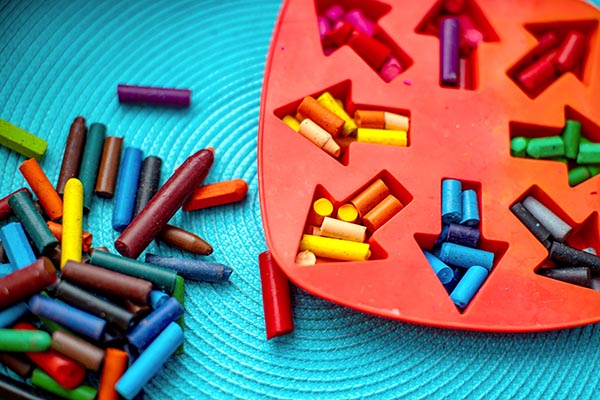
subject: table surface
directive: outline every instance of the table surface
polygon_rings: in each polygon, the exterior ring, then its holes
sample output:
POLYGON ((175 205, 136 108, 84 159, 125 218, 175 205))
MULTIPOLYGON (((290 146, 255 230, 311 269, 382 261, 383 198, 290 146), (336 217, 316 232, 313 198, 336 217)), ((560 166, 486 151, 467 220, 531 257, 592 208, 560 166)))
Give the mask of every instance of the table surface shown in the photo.
MULTIPOLYGON (((599 362, 600 329, 595 325, 560 331, 529 334, 495 334, 438 329, 382 319, 336 306, 292 287, 295 327, 293 334, 267 341, 265 336, 257 255, 266 249, 261 223, 256 159, 257 128, 263 72, 271 36, 281 3, 275 0, 185 1, 6 1, 0 0, 0 117, 48 140, 49 148, 40 164, 52 182, 56 182, 68 129, 75 116, 83 115, 89 123, 102 122, 108 126, 108 134, 124 137, 125 145, 140 147, 145 154, 163 157, 163 179, 192 152, 210 145, 216 149, 215 163, 206 183, 242 177, 250 184, 247 198, 241 203, 175 215, 172 223, 198 233, 215 247, 213 255, 202 258, 234 267, 230 281, 224 284, 188 283, 185 289, 186 313, 185 354, 173 357, 145 389, 146 398, 295 398, 594 398, 600 395, 596 369, 599 362), (188 88, 193 91, 192 107, 184 110, 119 105, 115 91, 118 83, 188 88)), ((106 226, 112 215, 113 202, 96 198, 83 227, 94 234, 94 245, 111 246, 119 234, 106 226)), ((26 184, 17 167, 25 158, 2 148, 0 152, 0 184, 3 194, 26 184)), ((190 257, 163 244, 151 244, 148 252, 190 257)))

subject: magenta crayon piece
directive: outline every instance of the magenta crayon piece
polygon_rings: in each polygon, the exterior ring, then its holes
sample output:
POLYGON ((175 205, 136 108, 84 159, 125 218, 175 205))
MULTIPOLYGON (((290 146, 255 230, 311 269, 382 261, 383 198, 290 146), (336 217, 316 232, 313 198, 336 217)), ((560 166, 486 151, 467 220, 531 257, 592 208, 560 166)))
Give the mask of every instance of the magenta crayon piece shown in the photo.
POLYGON ((379 72, 382 79, 386 82, 390 82, 402 73, 403 69, 402 65, 395 56, 390 56, 381 68, 379 72))
POLYGON ((191 98, 191 90, 185 89, 166 88, 128 85, 119 84, 117 88, 117 92, 120 103, 125 103, 148 104, 165 106, 182 108, 189 107, 191 98))
POLYGON ((440 80, 442 86, 458 86, 459 80, 459 22, 457 18, 446 18, 442 20, 440 30, 440 80))
POLYGON ((182 165, 178 167, 170 178, 158 191, 115 241, 115 247, 119 253, 126 257, 137 258, 141 253, 160 232, 175 213, 189 197, 194 189, 203 181, 209 171, 214 159, 213 152, 207 149, 203 149, 188 157, 182 165))
POLYGON ((361 31, 369 36, 373 36, 375 33, 376 27, 375 23, 370 20, 364 15, 360 9, 352 9, 345 14, 345 20, 354 26, 357 30, 361 31))
POLYGON ((324 13, 325 17, 327 17, 330 21, 334 23, 340 20, 344 17, 344 10, 340 5, 336 4, 328 8, 324 13))
POLYGON ((572 31, 567 34, 558 51, 557 58, 555 62, 555 66, 558 72, 564 72, 572 70, 581 60, 583 56, 585 48, 585 37, 581 32, 572 31))
POLYGON ((320 39, 322 40, 324 39, 326 34, 331 30, 331 24, 330 22, 327 18, 320 16, 317 17, 317 22, 319 31, 320 39))
POLYGON ((3 288, 0 292, 0 309, 25 299, 41 291, 56 282, 57 278, 55 267, 49 259, 45 257, 41 257, 29 265, 17 270, 12 273, 0 278, 0 288, 3 288))

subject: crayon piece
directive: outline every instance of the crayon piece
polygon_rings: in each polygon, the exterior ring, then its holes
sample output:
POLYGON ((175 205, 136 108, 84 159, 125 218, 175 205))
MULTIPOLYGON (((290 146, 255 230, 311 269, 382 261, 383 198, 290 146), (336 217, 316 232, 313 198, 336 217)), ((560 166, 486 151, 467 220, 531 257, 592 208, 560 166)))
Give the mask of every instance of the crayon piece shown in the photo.
POLYGON ((332 215, 334 208, 332 202, 326 198, 319 198, 313 202, 312 206, 307 219, 307 223, 310 225, 320 226, 322 223, 324 218, 332 215))
POLYGON ((142 162, 143 154, 140 149, 128 146, 125 150, 122 164, 120 169, 119 174, 115 197, 115 202, 113 210, 112 225, 114 230, 121 232, 128 226, 132 219, 142 162))
POLYGON ((534 48, 529 54, 532 62, 538 59, 542 56, 546 54, 551 50, 558 46, 559 42, 557 37, 555 33, 551 31, 548 31, 541 36, 538 40, 537 44, 534 48))
POLYGON ((358 218, 358 210, 351 203, 347 203, 340 206, 337 211, 336 216, 339 220, 347 222, 352 223, 356 222, 358 218))
MULTIPOLYGON (((184 307, 185 299, 185 279, 181 276, 177 276, 175 287, 172 296, 179 302, 182 307, 184 307)), ((185 330, 185 319, 184 321, 185 314, 183 313, 176 321, 183 331, 185 330)), ((182 354, 184 351, 184 344, 182 343, 174 354, 182 354)))
POLYGON ((457 18, 445 18, 441 21, 440 30, 440 81, 442 86, 458 86, 459 72, 459 22, 457 18))
POLYGON ((364 261, 368 259, 371 254, 369 243, 361 243, 338 239, 329 238, 304 234, 300 243, 299 251, 308 250, 312 252, 318 257, 323 257, 343 261, 364 261))
POLYGON ((473 190, 464 190, 462 193, 462 216, 460 224, 472 227, 476 227, 480 224, 479 207, 477 193, 473 190))
POLYGON ((95 187, 106 134, 106 125, 99 123, 94 123, 90 125, 85 144, 78 177, 84 188, 84 213, 89 212, 92 203, 93 193, 95 187))
POLYGON ((4 328, 10 326, 18 320, 25 314, 26 314, 28 310, 27 306, 24 302, 20 302, 11 306, 4 308, 0 311, 0 328, 4 328))
POLYGON ((338 47, 340 47, 346 44, 354 30, 354 27, 349 22, 345 21, 340 21, 334 25, 332 29, 325 36, 323 42, 324 46, 331 45, 338 47))
POLYGON ((152 283, 148 281, 103 268, 88 264, 84 264, 72 261, 68 261, 65 265, 62 271, 61 278, 68 281, 92 290, 114 296, 127 298, 141 305, 147 304, 152 287, 152 283))
POLYGON ((67 181, 64 191, 64 210, 62 224, 61 247, 61 261, 60 266, 61 270, 69 259, 78 262, 82 261, 83 233, 82 229, 83 221, 83 186, 77 178, 72 178, 67 181))
POLYGON ((513 137, 510 142, 510 147, 511 155, 514 157, 525 157, 526 155, 526 151, 529 140, 528 138, 524 137, 513 137))
POLYGON ((356 121, 357 127, 362 128, 381 129, 385 129, 385 112, 378 110, 355 110, 354 117, 356 121))
POLYGON ((564 241, 572 231, 572 227, 569 225, 544 205, 532 196, 529 196, 522 201, 523 206, 549 231, 554 239, 558 241, 564 241))
POLYGON ((28 158, 34 158, 39 161, 43 156, 47 148, 47 142, 43 139, 30 133, 19 127, 5 120, 0 119, 0 145, 1 145, 28 158))
POLYGON ((442 5, 443 5, 443 9, 449 13, 454 14, 459 14, 464 11, 465 5, 465 0, 443 0, 442 5))
POLYGON ((294 327, 288 278, 273 258, 269 250, 259 254, 259 264, 264 316, 267 340, 293 332, 294 327))
POLYGON ((20 269, 33 263, 36 259, 35 255, 26 235, 20 222, 12 222, 0 228, 0 239, 7 256, 13 269, 20 269))
POLYGON ((123 139, 123 137, 107 136, 104 142, 103 149, 101 157, 94 191, 96 195, 102 198, 112 198, 115 193, 115 188, 119 169, 123 139))
POLYGON ((539 269, 537 273, 543 276, 584 287, 591 287, 591 270, 587 267, 574 267, 572 268, 551 268, 539 269))
POLYGON ((146 104, 179 108, 185 108, 190 106, 192 90, 186 89, 166 88, 158 87, 140 86, 119 84, 117 87, 118 98, 120 103, 146 104))
POLYGON ((294 117, 290 115, 287 115, 282 118, 282 120, 285 124, 296 132, 299 132, 300 126, 300 121, 299 121, 294 117))
POLYGON ((118 306, 108 301, 102 299, 65 281, 60 281, 54 289, 56 298, 61 300, 79 309, 101 318, 110 323, 115 325, 124 330, 128 329, 132 325, 134 316, 133 314, 118 306))
POLYGON ((342 105, 338 104, 338 101, 328 92, 324 92, 316 99, 319 103, 339 117, 344 120, 343 130, 342 128, 341 136, 345 137, 353 133, 357 128, 355 121, 349 116, 342 105))
POLYGON ((463 310, 468 305, 476 293, 478 292, 489 273, 489 269, 476 265, 474 265, 467 269, 464 275, 460 280, 450 295, 450 297, 456 306, 463 310))
POLYGON ((33 314, 46 318, 59 324, 74 332, 98 341, 102 337, 106 325, 106 321, 69 305, 40 295, 33 295, 29 302, 29 308, 33 314))
POLYGON ((557 57, 557 51, 552 51, 535 61, 517 75, 517 80, 529 94, 536 94, 542 90, 546 86, 552 83, 556 76, 556 70, 554 66, 554 63, 557 57))
POLYGON ((317 22, 319 33, 320 39, 322 40, 324 39, 326 34, 331 30, 331 24, 329 20, 325 17, 321 16, 317 16, 317 22))
POLYGON ((321 226, 321 236, 353 241, 360 242, 364 242, 366 238, 366 226, 356 224, 347 222, 329 217, 325 217, 321 226))
POLYGON ((474 248, 464 246, 453 243, 446 242, 441 245, 440 253, 438 257, 444 262, 458 267, 469 268, 473 266, 478 266, 491 270, 494 260, 494 253, 474 248))
POLYGON ((105 352, 104 366, 102 372, 98 389, 98 393, 97 400, 118 400, 118 394, 115 388, 116 383, 121 377, 127 368, 129 357, 127 352, 114 348, 107 348, 105 352))
POLYGON ((600 257, 581 250, 575 249, 559 242, 553 242, 550 248, 550 259, 562 265, 573 268, 582 267, 588 268, 595 273, 600 272, 600 257))
MULTIPOLYGON (((61 224, 51 221, 47 221, 47 225, 50 230, 55 237, 59 242, 62 241, 63 236, 63 232, 64 226, 61 224)), ((93 241, 93 237, 91 233, 86 231, 82 231, 81 238, 82 248, 81 246, 82 251, 87 253, 90 249, 93 241)))
POLYGON ((462 219, 462 184, 459 180, 451 179, 444 179, 442 182, 441 206, 442 224, 459 223, 462 219))
MULTIPOLYGON (((22 382, 0 374, 0 398, 14 400, 49 400, 47 394, 37 389, 22 382)), ((55 400, 55 397, 51 398, 55 400)))
POLYGON ((145 280, 150 281, 156 289, 163 290, 171 294, 174 287, 177 274, 173 271, 168 270, 135 260, 101 251, 94 251, 91 257, 90 263, 110 270, 145 280))
POLYGON ((68 179, 78 177, 80 167, 87 134, 86 120, 82 116, 76 117, 71 125, 65 146, 61 167, 56 187, 57 192, 62 196, 64 192, 64 187, 68 179))
POLYGON ((578 164, 589 164, 600 163, 600 143, 581 143, 579 146, 579 151, 576 160, 578 164))
POLYGON ((324 11, 324 16, 329 19, 332 23, 334 23, 340 20, 344 17, 345 13, 343 7, 338 4, 334 4, 328 8, 324 11))
POLYGON ((378 40, 363 33, 355 29, 351 34, 348 40, 348 44, 370 67, 376 71, 379 71, 392 54, 392 50, 386 45, 378 40))
MULTIPOLYGON (((0 352, 0 362, 3 366, 8 368, 23 379, 29 377, 34 367, 34 365, 28 360, 22 357, 20 354, 0 352)), ((0 379, 1 377, 4 375, 0 375, 0 379)))
POLYGON ((362 217, 362 222, 370 232, 374 232, 388 221, 401 210, 405 207, 398 199, 391 194, 386 197, 362 217))
POLYGON ((568 119, 565 124, 562 134, 565 152, 564 153, 565 157, 572 159, 576 159, 578 155, 580 142, 581 138, 581 123, 577 121, 568 119))
POLYGON ((183 315, 184 311, 183 307, 177 299, 173 297, 171 297, 164 303, 136 325, 131 331, 127 333, 127 337, 128 341, 139 349, 142 349, 149 345, 170 323, 175 321, 183 315))
POLYGON ((295 259, 296 264, 304 266, 315 265, 317 260, 315 254, 310 251, 306 250, 305 250, 298 253, 295 259))
POLYGON ((410 125, 410 120, 408 116, 398 114, 390 112, 384 111, 384 128, 390 130, 398 130, 408 132, 410 125))
POLYGON ((37 197, 42 207, 51 220, 56 220, 62 218, 63 207, 62 200, 54 188, 44 172, 34 157, 23 162, 19 167, 20 171, 37 197))
POLYGON ((568 181, 570 186, 575 186, 583 182, 591 177, 590 172, 587 167, 583 166, 579 166, 569 170, 568 175, 568 181))
POLYGON ((145 260, 147 263, 175 271, 184 278, 194 281, 200 281, 216 283, 220 282, 224 282, 228 280, 233 271, 231 267, 219 263, 209 262, 199 260, 174 257, 167 257, 146 253, 145 260))
POLYGON ((454 278, 454 272, 452 268, 451 268, 440 259, 429 252, 424 250, 423 252, 429 264, 440 281, 444 285, 450 283, 454 278))
POLYGON ((526 151, 529 156, 535 158, 541 158, 560 157, 565 155, 565 151, 564 144, 562 137, 558 136, 546 136, 548 137, 532 138, 530 139, 527 145, 527 149, 526 151))
POLYGON ((379 75, 384 81, 388 83, 395 79, 399 75, 404 71, 404 68, 400 61, 394 56, 390 56, 382 66, 379 70, 379 75))
POLYGON ((148 305, 140 305, 131 301, 131 300, 125 297, 123 304, 126 310, 134 315, 134 320, 139 320, 147 316, 151 311, 152 313, 152 308, 148 305))
POLYGON ((334 157, 338 157, 340 155, 341 149, 330 134, 310 119, 306 118, 300 124, 300 128, 298 132, 312 143, 334 157))
POLYGON ((458 244, 469 247, 477 248, 480 236, 480 232, 478 229, 468 226, 451 223, 446 231, 445 241, 452 243, 458 244))
POLYGON ((194 233, 182 229, 169 224, 167 224, 160 232, 157 238, 168 245, 194 254, 205 255, 210 255, 213 251, 213 247, 203 239, 194 233))
POLYGON ((544 247, 549 248, 551 244, 550 239, 551 234, 549 230, 542 224, 520 203, 515 203, 510 209, 515 215, 527 228, 536 238, 538 241, 544 245, 544 247))
POLYGON ((64 332, 56 331, 52 334, 51 341, 51 347, 56 351, 80 363, 89 370, 98 371, 104 358, 104 350, 97 347, 82 339, 64 332))
POLYGON ((191 195, 192 189, 198 186, 207 175, 214 159, 214 155, 210 150, 204 149, 189 157, 173 174, 123 232, 115 242, 115 247, 122 255, 132 258, 137 258, 140 254, 165 226, 169 220, 187 199, 191 195))
POLYGON ((162 163, 162 159, 156 156, 149 156, 143 159, 141 167, 137 189, 135 196, 135 204, 133 210, 133 217, 137 216, 139 213, 156 193, 159 187, 161 170, 162 163))
POLYGON ((44 219, 37 210, 29 196, 24 192, 20 192, 14 194, 9 200, 10 205, 18 219, 23 223, 23 226, 39 252, 43 253, 59 243, 58 241, 50 231, 44 219))
POLYGON ((149 303, 152 308, 152 309, 156 310, 158 308, 167 301, 170 297, 170 296, 165 293, 161 291, 156 290, 152 290, 150 293, 149 303))
POLYGON ((39 330, 2 329, 0 329, 0 351, 9 352, 38 352, 45 351, 50 348, 51 338, 47 332, 39 330))
POLYGON ((360 9, 356 8, 348 11, 345 15, 345 20, 349 22, 358 30, 369 36, 373 36, 376 31, 376 24, 365 16, 360 9))
POLYGON ((0 199, 0 219, 3 219, 13 215, 13 211, 8 202, 10 198, 13 195, 20 192, 25 192, 30 198, 31 196, 29 189, 25 188, 21 188, 11 193, 10 193, 6 196, 4 198, 0 199))
POLYGON ((558 55, 555 64, 557 71, 561 73, 573 70, 582 61, 585 50, 586 39, 584 34, 576 31, 570 31, 562 43, 558 50, 558 55))
POLYGON ((229 180, 201 186, 193 190, 192 194, 182 207, 183 211, 191 211, 240 201, 244 199, 248 190, 248 185, 245 180, 239 178, 237 179, 229 180))
POLYGON ((355 206, 361 218, 389 195, 389 190, 385 183, 381 179, 377 179, 366 188, 350 200, 350 203, 355 206))
POLYGON ((0 278, 0 287, 3 289, 0 292, 0 309, 25 299, 30 296, 43 290, 47 287, 54 283, 57 279, 55 267, 47 257, 41 257, 29 265, 17 270, 10 274, 0 278))
POLYGON ((408 136, 406 131, 382 129, 362 128, 357 128, 356 140, 357 142, 405 147, 408 145, 408 136))
POLYGON ((93 400, 96 398, 97 390, 91 386, 81 385, 72 389, 67 389, 50 376, 40 369, 35 368, 32 374, 31 381, 33 385, 59 396, 64 399, 73 400, 93 400))

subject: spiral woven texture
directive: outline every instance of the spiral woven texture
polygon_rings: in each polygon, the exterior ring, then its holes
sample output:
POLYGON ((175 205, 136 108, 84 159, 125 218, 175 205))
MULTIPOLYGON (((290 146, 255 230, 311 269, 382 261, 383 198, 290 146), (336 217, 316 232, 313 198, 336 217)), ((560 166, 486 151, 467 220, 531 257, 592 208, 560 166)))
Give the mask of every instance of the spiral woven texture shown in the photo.
MULTIPOLYGON (((175 215, 172 223, 198 233, 216 248, 206 259, 233 266, 234 272, 228 284, 187 283, 185 290, 185 352, 170 359, 160 373, 145 387, 146 399, 238 398, 242 399, 459 398, 600 398, 600 384, 596 374, 599 363, 600 331, 597 325, 553 332, 511 335, 445 330, 389 321, 342 308, 311 296, 297 288, 292 288, 295 328, 293 334, 267 341, 265 337, 257 256, 265 247, 259 208, 256 154, 258 114, 265 61, 281 2, 273 0, 133 1, 4 1, 0 0, 0 117, 48 140, 49 148, 40 164, 53 183, 57 180, 64 143, 72 120, 78 115, 108 125, 108 134, 124 137, 125 145, 139 147, 145 154, 163 157, 163 181, 190 153, 210 145, 216 149, 216 159, 206 183, 243 177, 249 184, 248 197, 241 203, 175 215), (187 88, 193 91, 192 107, 184 110, 123 105, 117 102, 116 89, 118 83, 187 88)), ((111 247, 118 234, 110 228, 113 202, 96 198, 83 228, 94 234, 94 244, 111 247)), ((3 193, 27 185, 17 169, 24 157, 0 148, 0 185, 3 193)), ((148 252, 190 257, 165 245, 152 243, 148 252)))

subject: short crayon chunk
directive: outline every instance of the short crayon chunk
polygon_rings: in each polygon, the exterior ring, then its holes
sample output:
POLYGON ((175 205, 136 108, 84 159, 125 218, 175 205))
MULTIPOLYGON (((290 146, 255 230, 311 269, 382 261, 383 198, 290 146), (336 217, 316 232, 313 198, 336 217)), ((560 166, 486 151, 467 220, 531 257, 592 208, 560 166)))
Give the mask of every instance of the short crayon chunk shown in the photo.
POLYGON ((47 142, 39 137, 34 135, 15 125, 5 120, 0 119, 0 145, 8 148, 28 158, 34 158, 39 161, 43 156, 47 148, 47 142))

